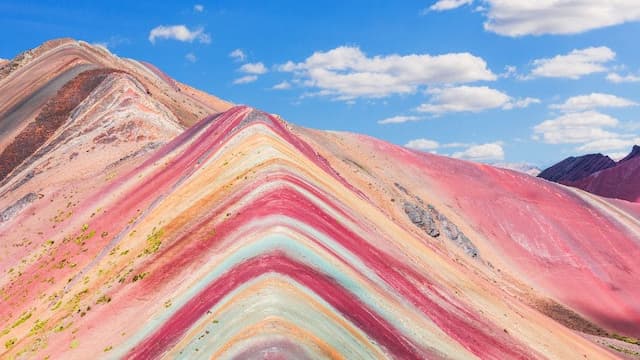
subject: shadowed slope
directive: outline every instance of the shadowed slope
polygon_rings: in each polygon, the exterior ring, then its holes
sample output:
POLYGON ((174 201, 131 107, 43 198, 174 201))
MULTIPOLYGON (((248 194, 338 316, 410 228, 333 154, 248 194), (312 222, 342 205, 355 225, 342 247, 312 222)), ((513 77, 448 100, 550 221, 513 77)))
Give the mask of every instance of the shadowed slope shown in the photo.
POLYGON ((569 158, 555 165, 541 173, 540 177, 584 190, 597 195, 636 202, 640 200, 640 150, 640 146, 634 145, 631 151, 627 156, 616 163, 601 154, 587 155, 577 158, 569 158), (586 165, 590 170, 585 170, 586 165), (577 176, 578 172, 582 175, 577 176))
POLYGON ((591 154, 578 157, 570 157, 546 169, 539 174, 538 177, 559 183, 575 181, 586 177, 596 172, 612 167, 616 165, 615 161, 608 157, 601 154, 591 154))
POLYGON ((640 201, 640 157, 636 156, 632 156, 625 160, 620 162, 614 167, 598 172, 587 177, 574 182, 567 183, 567 185, 579 188, 597 195, 613 198, 616 198, 636 202, 640 201))

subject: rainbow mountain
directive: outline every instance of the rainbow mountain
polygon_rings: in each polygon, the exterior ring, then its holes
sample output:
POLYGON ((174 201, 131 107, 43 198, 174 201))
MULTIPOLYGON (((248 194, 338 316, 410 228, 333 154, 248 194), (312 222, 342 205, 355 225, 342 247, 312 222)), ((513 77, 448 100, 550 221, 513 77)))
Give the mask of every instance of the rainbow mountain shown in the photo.
POLYGON ((83 42, 65 39, 48 42, 0 66, 0 325, 0 358, 69 359, 103 358, 330 359, 586 359, 633 358, 640 354, 640 204, 606 198, 509 170, 415 151, 362 135, 301 128, 269 113, 246 106, 236 106, 172 80, 152 65, 116 56, 83 42))

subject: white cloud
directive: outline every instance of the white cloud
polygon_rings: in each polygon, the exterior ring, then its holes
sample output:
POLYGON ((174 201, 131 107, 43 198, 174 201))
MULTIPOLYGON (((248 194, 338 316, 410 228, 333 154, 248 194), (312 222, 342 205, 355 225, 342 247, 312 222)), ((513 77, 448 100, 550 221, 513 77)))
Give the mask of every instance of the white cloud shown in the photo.
POLYGON ((562 104, 555 104, 550 106, 551 108, 560 110, 564 112, 575 112, 599 108, 626 107, 639 105, 636 102, 613 95, 600 93, 590 93, 592 94, 572 97, 568 99, 562 104))
POLYGON ((201 4, 196 4, 193 6, 193 10, 196 12, 200 13, 204 11, 204 6, 201 4))
POLYGON ((393 124, 402 123, 421 120, 423 118, 416 116, 394 116, 381 120, 380 120, 376 123, 381 124, 393 124))
POLYGON ((472 0, 438 0, 438 1, 429 7, 428 9, 432 11, 440 11, 451 10, 459 7, 465 5, 470 4, 474 1, 472 0))
POLYGON ((637 0, 540 0, 534 1, 512 0, 484 0, 488 8, 486 12, 487 21, 483 24, 486 30, 508 36, 538 35, 547 34, 575 34, 594 29, 640 20, 640 7, 637 0))
POLYGON ((242 62, 246 60, 246 54, 240 49, 235 49, 228 55, 236 61, 242 62))
POLYGON ((640 76, 635 75, 631 74, 625 75, 620 75, 617 73, 609 73, 606 78, 609 81, 615 83, 625 83, 640 82, 640 76))
POLYGON ((495 161, 500 161, 504 159, 504 151, 502 146, 502 142, 498 141, 484 144, 470 144, 457 142, 453 143, 441 144, 434 140, 423 138, 419 138, 408 141, 404 146, 408 148, 435 153, 438 148, 464 148, 464 150, 455 153, 451 156, 455 158, 467 159, 467 160, 488 162, 495 161))
POLYGON ((585 144, 577 148, 578 151, 585 152, 603 152, 611 154, 612 151, 627 149, 631 148, 634 144, 640 144, 640 137, 634 136, 624 136, 620 135, 620 137, 616 137, 597 140, 592 141, 585 144))
POLYGON ((473 146, 474 144, 465 143, 459 142, 454 142, 452 143, 447 143, 442 145, 443 148, 461 148, 473 146))
POLYGON ((507 78, 518 77, 517 68, 516 66, 508 65, 503 69, 505 69, 503 73, 499 74, 499 77, 503 78, 507 78))
POLYGON ((405 147, 417 150, 425 151, 429 151, 437 149, 440 145, 437 141, 422 138, 418 139, 411 140, 404 145, 405 147))
POLYGON ((593 111, 580 112, 564 114, 556 118, 544 121, 534 127, 534 139, 542 137, 543 142, 553 144, 576 143, 585 143, 603 139, 617 138, 619 135, 604 129, 618 126, 618 120, 608 115, 593 111))
POLYGON ((526 107, 533 103, 539 102, 539 99, 529 98, 515 100, 503 92, 484 86, 460 86, 437 89, 431 89, 427 92, 432 95, 431 102, 420 105, 416 110, 437 115, 452 112, 479 112, 485 110, 498 108, 507 109, 512 109, 518 107, 526 107))
POLYGON ((583 49, 576 49, 565 55, 558 55, 552 58, 546 58, 534 60, 534 68, 531 73, 530 77, 544 77, 563 78, 578 79, 583 76, 589 74, 608 71, 605 64, 614 59, 617 54, 607 47, 601 47, 591 47, 583 49))
POLYGON ((259 62, 257 63, 249 63, 245 64, 240 67, 239 71, 249 74, 254 74, 258 75, 263 74, 267 72, 267 68, 265 67, 263 63, 259 62))
POLYGON ((523 173, 533 176, 537 176, 541 171, 536 165, 528 163, 523 162, 519 163, 513 163, 500 162, 496 163, 493 163, 490 165, 500 168, 512 170, 523 173))
POLYGON ((441 84, 466 83, 483 80, 495 80, 497 76, 488 69, 485 61, 481 58, 468 53, 452 53, 433 56, 425 54, 375 56, 370 58, 357 47, 342 46, 325 52, 316 52, 303 62, 297 63, 290 61, 279 66, 280 71, 291 72, 306 86, 319 89, 316 95, 330 96, 343 100, 348 100, 360 97, 380 98, 392 95, 413 93, 421 86, 441 84))
POLYGON ((161 25, 154 28, 150 31, 148 38, 150 42, 155 44, 156 39, 171 39, 184 42, 192 42, 197 39, 201 43, 208 44, 212 41, 210 35, 204 32, 204 28, 197 28, 193 30, 188 29, 185 25, 179 25, 165 26, 161 25))
POLYGON ((495 142, 491 143, 469 146, 465 151, 457 152, 452 155, 454 158, 458 158, 470 160, 475 161, 500 161, 504 159, 504 151, 501 142, 495 142))
POLYGON ((195 54, 191 53, 187 53, 185 56, 185 59, 190 62, 193 63, 195 63, 197 60, 197 58, 195 54))
POLYGON ((513 99, 509 102, 503 106, 503 109, 509 110, 515 108, 525 108, 531 105, 532 104, 538 104, 541 102, 539 99, 530 97, 525 97, 527 98, 519 99, 513 99))
POLYGON ((233 82, 233 84, 245 84, 253 82, 257 80, 258 78, 258 76, 254 75, 248 75, 235 79, 233 82))
POLYGON ((636 135, 625 129, 625 124, 620 124, 618 120, 608 115, 593 111, 585 111, 565 114, 554 119, 547 120, 535 126, 533 138, 551 144, 578 144, 574 151, 581 152, 601 152, 614 157, 619 157, 620 153, 628 150, 632 145, 640 143, 640 136, 636 135))
POLYGON ((291 84, 287 81, 283 81, 273 86, 272 89, 279 90, 284 90, 289 89, 291 88, 291 84))

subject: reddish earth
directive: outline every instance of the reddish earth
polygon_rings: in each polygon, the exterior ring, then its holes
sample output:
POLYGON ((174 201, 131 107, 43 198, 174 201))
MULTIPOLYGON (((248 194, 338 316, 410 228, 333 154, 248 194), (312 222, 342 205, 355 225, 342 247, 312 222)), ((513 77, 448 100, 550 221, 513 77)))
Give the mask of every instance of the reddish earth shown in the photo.
POLYGON ((72 111, 110 74, 119 71, 112 69, 96 69, 82 72, 63 86, 44 106, 34 121, 27 125, 0 154, 0 184, 14 168, 22 163, 47 141, 67 119, 72 111))
POLYGON ((576 158, 571 157, 543 171, 539 176, 546 179, 577 188, 602 196, 636 202, 640 200, 640 146, 635 145, 630 153, 617 163, 605 156, 599 154, 587 155, 576 158))
MULTIPOLYGON (((0 144, 4 180, 0 185, 0 324, 0 358, 265 358, 364 358, 609 359, 633 354, 640 341, 640 204, 610 199, 516 172, 414 151, 362 135, 307 129, 290 124, 276 116, 245 106, 236 106, 174 81, 154 66, 119 58, 85 43, 59 39, 20 56, 0 80, 0 144), (64 74, 79 67, 84 71, 66 79, 64 74)), ((584 175, 608 162, 596 159, 571 168, 584 175)), ((636 156, 585 178, 638 165, 636 156)))

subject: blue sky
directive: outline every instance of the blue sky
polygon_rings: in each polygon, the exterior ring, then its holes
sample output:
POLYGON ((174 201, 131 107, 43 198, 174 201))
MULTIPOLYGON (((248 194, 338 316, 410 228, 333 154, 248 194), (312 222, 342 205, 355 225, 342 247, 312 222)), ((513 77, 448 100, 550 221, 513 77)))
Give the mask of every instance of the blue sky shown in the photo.
POLYGON ((543 167, 575 153, 601 152, 619 156, 640 140, 640 49, 636 44, 640 31, 640 4, 633 0, 565 0, 532 2, 515 0, 333 1, 234 1, 150 2, 34 1, 27 5, 23 2, 0 1, 1 58, 10 58, 51 38, 70 37, 104 45, 117 55, 151 62, 176 79, 233 102, 247 104, 280 115, 291 122, 308 127, 364 133, 402 145, 483 162, 527 162, 543 167))

